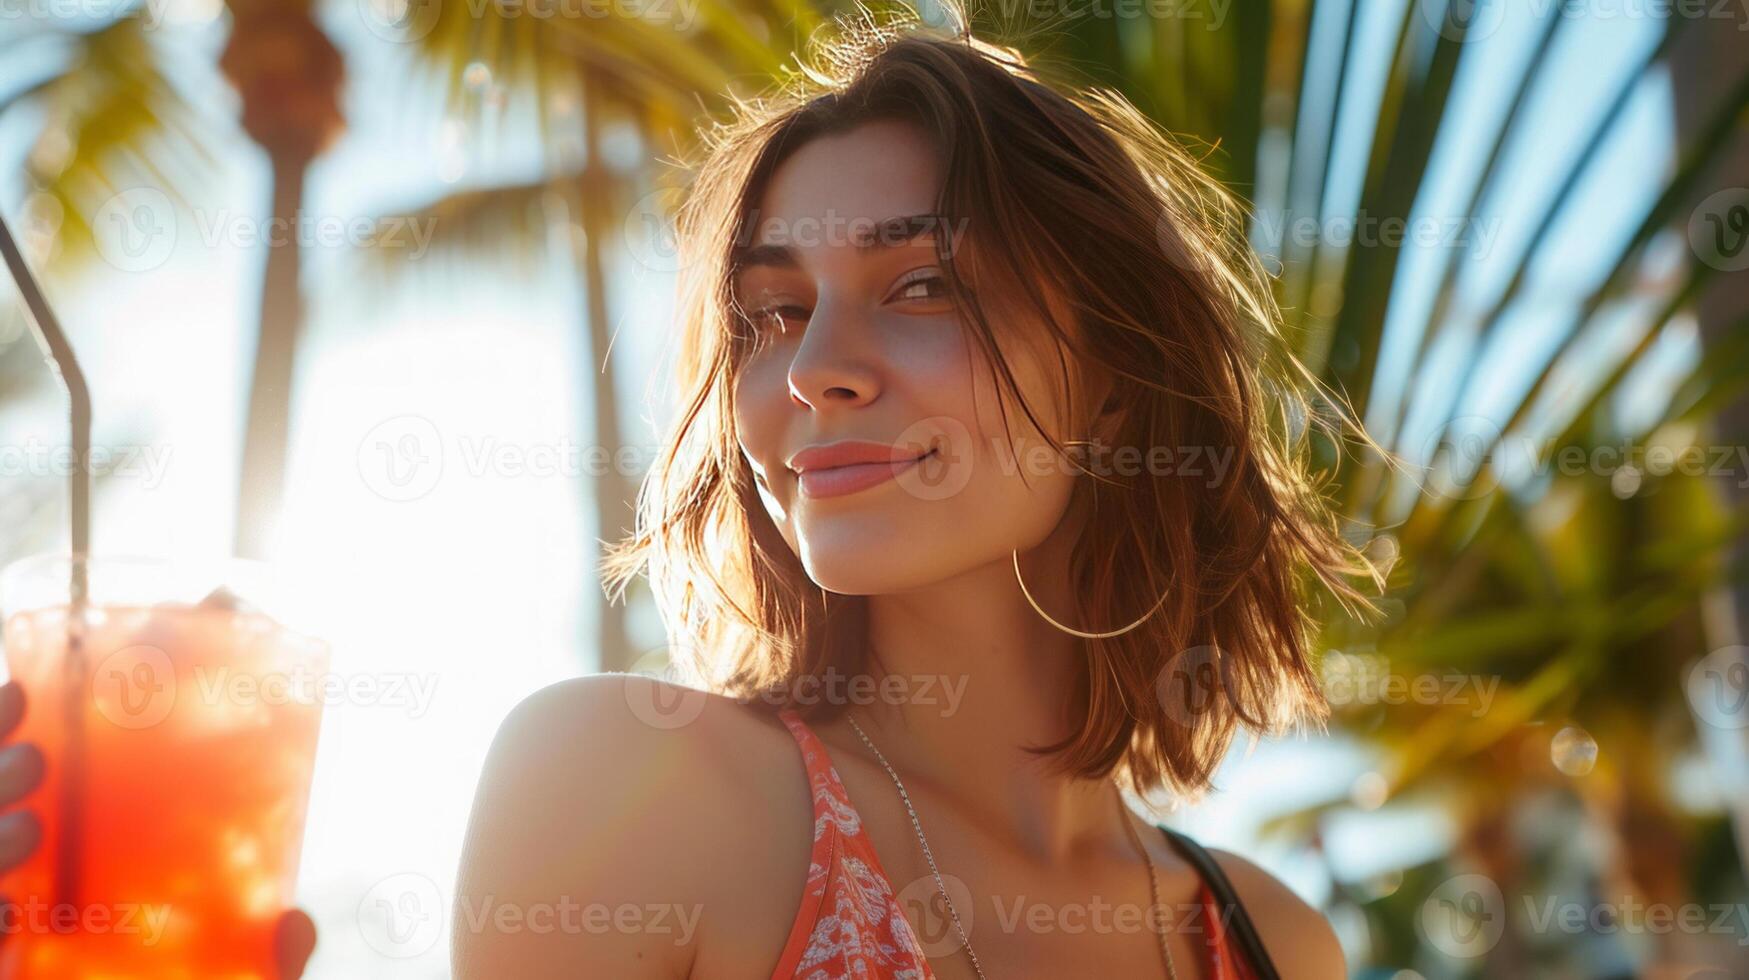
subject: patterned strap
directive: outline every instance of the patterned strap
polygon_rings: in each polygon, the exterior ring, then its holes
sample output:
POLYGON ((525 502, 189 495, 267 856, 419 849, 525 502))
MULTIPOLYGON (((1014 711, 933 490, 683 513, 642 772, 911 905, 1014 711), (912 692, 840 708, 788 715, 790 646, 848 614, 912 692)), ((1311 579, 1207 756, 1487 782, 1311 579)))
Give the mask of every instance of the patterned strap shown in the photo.
POLYGON ((1249 916, 1224 872, 1207 850, 1189 837, 1166 827, 1160 827, 1170 846, 1195 867, 1216 898, 1231 935, 1241 948, 1257 980, 1279 980, 1279 976, 1249 916))

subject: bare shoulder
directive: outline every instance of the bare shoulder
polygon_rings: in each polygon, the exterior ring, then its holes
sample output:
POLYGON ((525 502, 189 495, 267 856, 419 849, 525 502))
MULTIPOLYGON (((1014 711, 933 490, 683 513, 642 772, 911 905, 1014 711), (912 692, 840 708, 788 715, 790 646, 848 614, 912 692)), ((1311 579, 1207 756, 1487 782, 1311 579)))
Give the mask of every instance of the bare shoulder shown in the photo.
POLYGON ((481 774, 468 827, 452 916, 452 963, 457 979, 594 975, 633 977, 685 976, 691 971, 716 912, 729 907, 736 876, 766 867, 787 871, 799 896, 806 873, 809 805, 800 756, 780 721, 754 705, 638 675, 604 674, 562 680, 528 696, 500 724, 481 774))
POLYGON ((1345 956, 1335 932, 1327 918, 1278 879, 1251 861, 1232 852, 1211 848, 1210 852, 1227 875, 1256 928, 1271 959, 1283 977, 1292 980, 1343 980, 1347 975, 1345 956))

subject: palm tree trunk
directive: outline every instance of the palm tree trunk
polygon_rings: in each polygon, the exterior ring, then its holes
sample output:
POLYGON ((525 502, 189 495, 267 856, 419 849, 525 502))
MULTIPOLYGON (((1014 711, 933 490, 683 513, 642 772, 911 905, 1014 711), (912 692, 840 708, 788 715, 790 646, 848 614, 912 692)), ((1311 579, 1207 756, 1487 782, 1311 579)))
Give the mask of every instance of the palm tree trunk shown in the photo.
MULTIPOLYGON (((292 383, 304 307, 299 281, 301 254, 296 233, 269 244, 262 291, 257 348, 255 353, 243 447, 235 540, 236 554, 248 558, 266 558, 280 512, 286 475, 292 383)), ((308 160, 292 154, 279 154, 272 160, 273 227, 292 229, 301 210, 308 160)))
POLYGON ((234 26, 219 65, 240 94, 243 128, 267 154, 272 170, 272 227, 262 288, 261 309, 244 440, 234 544, 239 556, 266 558, 279 519, 285 481, 295 359, 303 315, 303 301, 299 283, 300 255, 297 228, 308 167, 345 127, 339 100, 345 74, 340 52, 324 34, 306 0, 228 0, 234 26))
MULTIPOLYGON (((611 338, 606 279, 604 245, 612 233, 609 209, 612 178, 602 160, 599 137, 602 102, 594 76, 586 71, 582 77, 586 164, 583 171, 580 198, 584 237, 582 261, 586 294, 587 351, 591 380, 594 444, 610 451, 611 460, 594 486, 595 540, 591 547, 597 566, 602 553, 601 541, 618 538, 630 516, 631 482, 618 468, 622 441, 614 373, 606 368, 611 338)), ((602 589, 596 595, 598 667, 603 670, 629 670, 636 658, 626 624, 626 605, 611 603, 602 589)))
MULTIPOLYGON (((1693 24, 1676 42, 1670 58, 1678 146, 1687 146, 1749 68, 1749 49, 1731 21, 1711 21, 1693 24)), ((1744 874, 1749 874, 1749 774, 1744 768, 1749 756, 1749 729, 1709 729, 1709 720, 1696 714, 1702 744, 1729 803, 1733 833, 1744 874)), ((1738 272, 1716 275, 1697 300, 1696 309, 1703 346, 1709 350, 1728 341, 1730 331, 1749 311, 1749 274, 1738 272)), ((1708 606, 1719 614, 1707 616, 1708 647, 1721 651, 1749 641, 1749 582, 1738 577, 1709 599, 1708 606)), ((1749 131, 1740 131, 1719 150, 1710 179, 1703 179, 1689 206, 1694 209, 1717 191, 1744 184, 1741 175, 1749 172, 1749 131)), ((1739 397, 1717 413, 1714 436, 1719 445, 1749 446, 1749 398, 1739 397)), ((1749 492, 1735 478, 1718 481, 1725 504, 1738 508, 1749 503, 1749 492)), ((1749 550, 1749 543, 1737 542, 1734 557, 1741 559, 1749 550)))

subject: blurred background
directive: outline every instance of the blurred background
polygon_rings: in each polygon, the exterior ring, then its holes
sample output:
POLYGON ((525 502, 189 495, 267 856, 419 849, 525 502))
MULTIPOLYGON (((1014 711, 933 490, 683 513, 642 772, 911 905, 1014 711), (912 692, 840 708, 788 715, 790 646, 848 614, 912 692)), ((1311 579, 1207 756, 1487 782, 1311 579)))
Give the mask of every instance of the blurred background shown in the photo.
MULTIPOLYGON (((1749 505, 1749 3, 1726 0, 995 0, 974 8, 984 35, 1017 44, 1050 70, 1117 88, 1188 143, 1246 201, 1300 357, 1348 398, 1402 465, 1326 451, 1331 493, 1391 580, 1382 623, 1326 622, 1321 667, 1336 714, 1328 733, 1237 745, 1211 800, 1169 818, 1211 844, 1250 854, 1331 916, 1358 978, 1749 976, 1749 577, 1743 545, 1749 505)), ((301 572, 333 598, 334 671, 355 684, 326 708, 298 892, 321 935, 309 977, 447 977, 447 910, 471 793, 496 724, 528 692, 579 672, 662 668, 663 633, 642 591, 608 605, 594 573, 601 538, 617 538, 670 406, 664 376, 676 260, 668 225, 694 123, 793 69, 797 44, 848 6, 832 0, 10 0, 0 7, 0 205, 57 306, 94 389, 97 552, 270 558, 301 572)), ((66 409, 10 282, 0 284, 0 562, 66 546, 66 409)))

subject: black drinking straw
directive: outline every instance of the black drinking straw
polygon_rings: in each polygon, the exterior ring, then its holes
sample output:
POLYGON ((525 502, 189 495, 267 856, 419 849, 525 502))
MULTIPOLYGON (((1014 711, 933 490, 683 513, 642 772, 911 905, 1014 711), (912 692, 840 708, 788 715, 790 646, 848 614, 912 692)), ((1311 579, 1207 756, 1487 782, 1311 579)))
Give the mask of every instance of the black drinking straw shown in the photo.
POLYGON ((85 661, 83 636, 88 588, 86 560, 89 553, 91 478, 89 466, 92 413, 87 383, 60 325, 5 222, 0 215, 0 250, 32 316, 37 338, 69 399, 72 460, 70 479, 71 554, 67 649, 64 666, 63 705, 66 738, 59 798, 59 823, 54 869, 58 905, 63 903, 77 907, 81 869, 79 845, 83 837, 84 721, 85 661))

